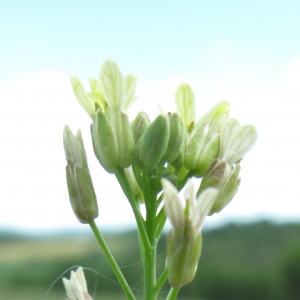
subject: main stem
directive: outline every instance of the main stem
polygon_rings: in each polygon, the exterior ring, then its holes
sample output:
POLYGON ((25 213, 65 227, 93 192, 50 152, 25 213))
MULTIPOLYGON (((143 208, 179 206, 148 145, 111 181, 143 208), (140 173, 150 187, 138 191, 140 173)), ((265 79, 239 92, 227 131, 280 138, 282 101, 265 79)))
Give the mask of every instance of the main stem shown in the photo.
POLYGON ((144 267, 144 300, 156 300, 159 289, 156 289, 156 255, 158 239, 156 236, 156 231, 157 227, 155 222, 157 209, 157 194, 158 186, 160 183, 160 178, 162 173, 163 165, 162 163, 158 169, 157 177, 154 185, 150 184, 148 176, 148 170, 147 166, 144 166, 143 171, 143 191, 145 200, 146 212, 146 220, 145 225, 148 238, 151 246, 150 251, 145 252, 144 267))
POLYGON ((99 243, 115 274, 124 292, 129 300, 134 300, 136 299, 128 284, 121 271, 118 265, 108 247, 96 224, 95 224, 94 220, 93 220, 89 222, 90 227, 92 228, 93 232, 97 239, 99 243))

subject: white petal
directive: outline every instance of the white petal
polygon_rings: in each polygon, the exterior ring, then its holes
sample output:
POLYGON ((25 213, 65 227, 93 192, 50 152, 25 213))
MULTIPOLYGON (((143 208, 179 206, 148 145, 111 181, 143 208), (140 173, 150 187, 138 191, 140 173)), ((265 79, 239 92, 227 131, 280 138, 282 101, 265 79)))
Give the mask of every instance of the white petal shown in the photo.
POLYGON ((126 111, 136 99, 137 98, 135 94, 137 78, 137 76, 130 74, 126 76, 124 80, 125 82, 125 90, 126 88, 125 95, 125 100, 124 107, 126 111))
POLYGON ((215 201, 219 191, 217 189, 213 188, 207 188, 199 196, 197 205, 195 209, 192 217, 191 224, 194 229, 195 230, 200 231, 202 228, 206 216, 209 212, 215 201))
POLYGON ((84 273, 82 267, 79 267, 76 272, 76 275, 77 279, 80 284, 83 291, 83 292, 87 292, 87 286, 84 273))
POLYGON ((230 141, 234 136, 234 135, 240 126, 238 120, 234 118, 231 119, 230 118, 222 128, 220 132, 220 144, 221 142, 220 149, 219 158, 222 159, 226 152, 226 150, 228 147, 230 141))
POLYGON ((243 158, 246 153, 252 148, 255 143, 257 139, 257 132, 255 127, 251 125, 245 125, 240 128, 236 133, 230 142, 230 144, 228 147, 227 152, 224 157, 224 161, 225 159, 230 165, 243 158))
POLYGON ((100 85, 103 92, 104 96, 108 103, 108 106, 114 110, 118 110, 123 108, 124 103, 125 89, 125 85, 123 76, 120 69, 116 62, 112 60, 106 60, 102 66, 100 70, 100 85))
POLYGON ((68 299, 76 300, 76 296, 73 291, 72 286, 69 280, 65 278, 61 279, 63 280, 63 283, 67 293, 68 299))
POLYGON ((196 113, 195 104, 195 98, 194 93, 190 85, 183 83, 177 88, 177 89, 175 93, 175 101, 178 113, 180 114, 183 119, 184 123, 186 127, 190 125, 195 119, 195 111, 196 113))
POLYGON ((77 99, 80 104, 92 118, 95 116, 95 109, 93 101, 92 102, 89 96, 85 91, 83 86, 79 79, 75 77, 72 77, 70 80, 73 87, 73 90, 75 95, 77 99))
POLYGON ((76 275, 74 271, 71 271, 71 275, 70 282, 72 286, 73 293, 75 294, 77 298, 75 299, 81 300, 85 300, 84 297, 82 287, 79 281, 78 280, 76 275))
POLYGON ((174 228, 181 230, 184 226, 184 213, 182 204, 178 195, 178 191, 177 190, 171 182, 165 179, 161 180, 164 192, 164 207, 166 214, 170 220, 174 228))

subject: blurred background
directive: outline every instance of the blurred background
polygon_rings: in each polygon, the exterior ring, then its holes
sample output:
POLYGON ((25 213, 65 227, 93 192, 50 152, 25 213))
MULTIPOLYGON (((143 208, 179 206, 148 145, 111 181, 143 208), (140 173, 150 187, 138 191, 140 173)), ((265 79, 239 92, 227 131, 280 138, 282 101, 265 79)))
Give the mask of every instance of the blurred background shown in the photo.
MULTIPOLYGON (((65 160, 62 142, 63 127, 67 123, 73 131, 82 130, 100 211, 97 223, 105 233, 112 250, 140 300, 142 293, 142 276, 133 215, 113 176, 102 170, 93 153, 89 130, 90 118, 75 100, 69 80, 72 75, 80 78, 88 91, 88 78, 97 78, 100 66, 108 58, 117 61, 124 75, 131 73, 138 75, 137 100, 128 113, 132 121, 139 111, 146 111, 152 119, 160 112, 158 104, 165 111, 175 111, 174 94, 179 83, 185 82, 191 85, 195 93, 198 119, 221 99, 231 102, 231 116, 239 119, 241 124, 253 124, 258 128, 258 142, 242 162, 241 185, 232 203, 219 214, 208 218, 204 230, 204 246, 195 281, 182 289, 178 299, 300 299, 300 254, 299 159, 300 145, 297 134, 300 127, 300 5, 299 1, 220 1, 89 1, 57 1, 17 0, 0 3, 0 164, 1 168, 0 213, 0 299, 65 299, 60 276, 71 267, 81 265, 92 270, 86 270, 90 290, 95 299, 124 299, 112 273, 87 226, 81 225, 74 216, 69 203, 65 180, 65 160)), ((161 269, 165 261, 165 235, 161 240, 158 259, 161 269)), ((69 271, 63 275, 69 278, 69 271)))

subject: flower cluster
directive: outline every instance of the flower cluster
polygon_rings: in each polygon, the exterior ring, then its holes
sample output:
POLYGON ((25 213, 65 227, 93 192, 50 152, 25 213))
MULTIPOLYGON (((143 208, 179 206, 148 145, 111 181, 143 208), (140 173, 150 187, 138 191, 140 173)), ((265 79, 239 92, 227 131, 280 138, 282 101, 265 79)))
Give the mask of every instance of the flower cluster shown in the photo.
MULTIPOLYGON (((169 280, 171 285, 178 288, 189 282, 193 279, 201 252, 201 230, 205 217, 221 211, 233 198, 240 184, 240 163, 244 156, 253 146, 258 138, 255 127, 251 125, 240 126, 238 120, 229 117, 230 106, 228 101, 221 101, 197 121, 194 91, 188 84, 183 83, 176 89, 175 96, 176 112, 161 113, 152 122, 146 112, 140 112, 131 123, 126 111, 136 98, 135 92, 137 77, 131 74, 124 77, 117 64, 109 59, 101 66, 99 79, 90 79, 91 92, 86 92, 78 78, 72 77, 71 81, 76 98, 91 118, 91 133, 95 155, 102 166, 108 173, 120 174, 120 169, 125 174, 126 182, 122 181, 122 185, 126 184, 130 187, 129 199, 132 194, 137 203, 146 203, 146 209, 152 210, 146 215, 153 220, 161 202, 160 193, 163 189, 165 215, 170 219, 172 226, 167 245, 169 280), (195 197, 192 184, 188 183, 186 190, 186 204, 184 209, 178 197, 176 188, 181 189, 191 177, 203 178, 195 197)), ((81 222, 88 223, 99 215, 96 198, 87 164, 86 156, 80 132, 75 137, 67 126, 64 132, 64 145, 68 164, 66 168, 69 193, 74 213, 81 222)))

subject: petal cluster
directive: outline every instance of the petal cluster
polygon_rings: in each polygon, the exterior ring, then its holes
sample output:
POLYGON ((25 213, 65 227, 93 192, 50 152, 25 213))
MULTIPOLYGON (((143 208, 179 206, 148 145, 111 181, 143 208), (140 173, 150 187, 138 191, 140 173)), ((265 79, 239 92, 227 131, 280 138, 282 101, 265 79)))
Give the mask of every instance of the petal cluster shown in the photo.
POLYGON ((67 293, 67 300, 93 300, 89 294, 88 293, 87 286, 83 270, 80 266, 76 271, 77 272, 71 271, 70 281, 69 279, 63 278, 63 283, 67 293))

